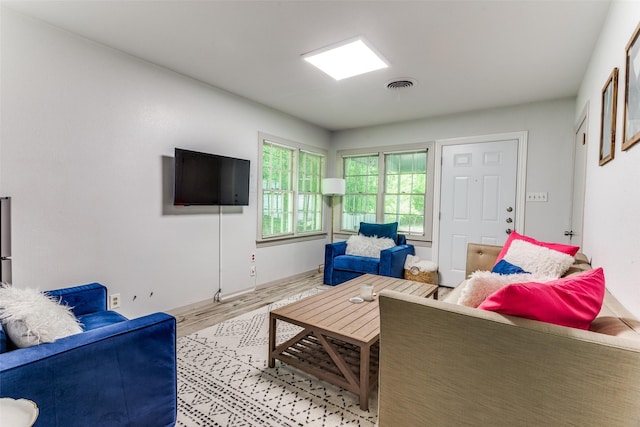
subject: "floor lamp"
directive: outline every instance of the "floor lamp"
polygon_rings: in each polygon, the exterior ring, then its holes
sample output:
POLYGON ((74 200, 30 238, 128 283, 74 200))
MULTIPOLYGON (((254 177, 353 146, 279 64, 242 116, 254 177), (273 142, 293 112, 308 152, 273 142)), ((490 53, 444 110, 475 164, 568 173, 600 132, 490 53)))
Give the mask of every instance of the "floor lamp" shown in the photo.
POLYGON ((326 196, 331 196, 331 238, 330 243, 333 243, 334 225, 334 204, 335 196, 341 196, 345 194, 345 180, 340 178, 326 178, 322 180, 322 194, 326 196))

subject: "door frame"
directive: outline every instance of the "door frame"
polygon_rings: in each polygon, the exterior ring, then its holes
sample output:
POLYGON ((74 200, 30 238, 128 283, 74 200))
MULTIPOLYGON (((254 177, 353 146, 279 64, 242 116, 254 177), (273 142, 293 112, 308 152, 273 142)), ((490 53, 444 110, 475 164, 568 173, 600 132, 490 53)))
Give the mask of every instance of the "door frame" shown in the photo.
MULTIPOLYGON (((582 217, 580 222, 581 226, 581 230, 579 230, 580 240, 580 246, 582 246, 584 242, 584 208, 586 197, 586 187, 587 171, 588 151, 589 121, 589 101, 587 101, 574 127, 573 140, 572 165, 571 198, 569 212, 569 231, 573 231, 574 211, 574 205, 576 194, 576 154, 577 152, 576 141, 577 134, 584 123, 584 142, 585 148, 584 169, 582 192, 580 196, 582 200, 582 210, 580 214, 582 217)), ((575 244, 570 237, 569 240, 569 244, 575 244)))
POLYGON ((432 237, 432 258, 435 263, 439 263, 439 243, 441 195, 442 156, 443 146, 467 144, 484 143, 511 140, 518 140, 517 156, 518 160, 516 176, 516 215, 514 223, 514 230, 518 230, 518 232, 524 234, 526 195, 526 176, 528 131, 520 131, 504 133, 436 140, 434 154, 435 158, 440 160, 435 162, 434 179, 434 202, 432 215, 433 219, 432 237))

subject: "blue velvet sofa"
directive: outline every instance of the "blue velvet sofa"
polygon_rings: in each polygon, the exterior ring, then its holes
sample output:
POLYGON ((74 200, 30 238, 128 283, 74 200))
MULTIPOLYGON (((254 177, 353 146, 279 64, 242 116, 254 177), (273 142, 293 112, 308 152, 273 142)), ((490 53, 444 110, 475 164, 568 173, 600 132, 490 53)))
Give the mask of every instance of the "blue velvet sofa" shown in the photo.
POLYGON ((380 251, 380 258, 351 255, 346 255, 347 241, 331 243, 325 246, 324 285, 325 284, 334 286, 367 273, 391 277, 404 278, 404 265, 407 255, 416 255, 414 246, 406 243, 406 236, 397 233, 398 223, 382 224, 375 224, 360 222, 359 234, 367 236, 387 237, 391 238, 396 242, 396 246, 391 248, 380 251))
POLYGON ((71 306, 76 317, 82 322, 84 332, 54 341, 26 348, 14 348, 4 332, 0 330, 0 397, 25 398, 35 402, 40 410, 35 426, 172 426, 176 423, 177 400, 176 355, 176 319, 167 314, 157 313, 130 320, 115 312, 106 309, 107 291, 103 285, 94 283, 45 293, 60 298, 62 303, 71 306))

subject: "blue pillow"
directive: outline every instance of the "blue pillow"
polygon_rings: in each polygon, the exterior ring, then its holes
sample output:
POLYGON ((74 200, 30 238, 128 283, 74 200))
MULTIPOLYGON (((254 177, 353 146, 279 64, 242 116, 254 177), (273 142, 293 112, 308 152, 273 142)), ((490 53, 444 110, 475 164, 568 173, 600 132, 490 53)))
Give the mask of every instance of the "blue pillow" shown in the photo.
POLYGON ((502 275, 517 274, 524 273, 531 274, 520 267, 512 264, 503 259, 495 265, 491 271, 498 274, 502 275))
POLYGON ((361 222, 360 225, 359 234, 369 237, 377 236, 378 237, 385 237, 390 238, 396 241, 397 237, 398 222, 391 223, 385 224, 377 224, 361 222))

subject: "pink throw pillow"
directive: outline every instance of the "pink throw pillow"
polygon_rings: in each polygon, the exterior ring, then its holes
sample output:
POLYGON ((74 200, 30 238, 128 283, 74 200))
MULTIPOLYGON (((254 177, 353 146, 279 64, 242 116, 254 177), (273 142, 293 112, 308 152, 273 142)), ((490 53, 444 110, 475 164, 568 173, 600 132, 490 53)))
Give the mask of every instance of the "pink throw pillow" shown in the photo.
POLYGON ((530 282, 507 285, 489 296, 477 307, 485 310, 571 327, 587 330, 601 309, 605 291, 605 280, 602 267, 573 276, 559 279, 545 283, 530 282))
POLYGON ((513 230, 509 235, 509 236, 498 256, 496 260, 496 264, 502 260, 506 254, 510 246, 512 241, 517 240, 523 240, 527 242, 531 243, 535 245, 544 247, 573 256, 580 250, 579 246, 574 246, 557 243, 542 242, 530 237, 520 234, 513 230))

